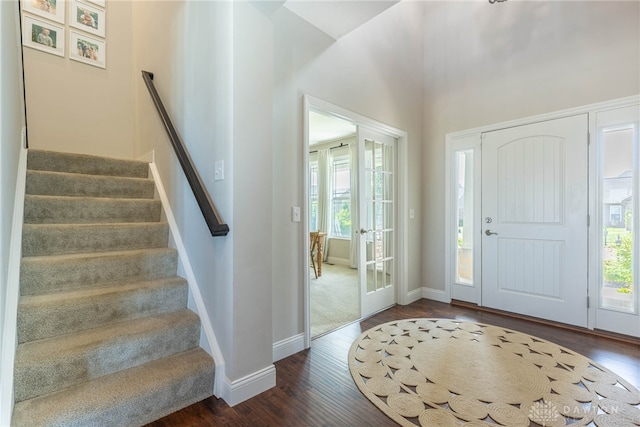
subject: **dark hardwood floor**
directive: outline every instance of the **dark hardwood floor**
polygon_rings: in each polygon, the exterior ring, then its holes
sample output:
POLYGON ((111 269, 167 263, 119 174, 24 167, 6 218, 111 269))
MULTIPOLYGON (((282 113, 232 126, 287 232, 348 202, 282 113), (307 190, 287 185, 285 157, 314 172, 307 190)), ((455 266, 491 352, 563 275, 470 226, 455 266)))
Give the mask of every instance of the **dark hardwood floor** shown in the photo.
POLYGON ((491 324, 527 333, 551 341, 580 353, 620 375, 636 387, 640 389, 640 345, 623 342, 498 314, 485 312, 469 307, 459 307, 423 299, 407 306, 397 306, 358 323, 353 324, 313 340, 311 348, 275 363, 277 375, 277 386, 232 408, 220 399, 210 398, 148 425, 153 427, 198 426, 386 426, 396 425, 364 397, 352 381, 347 364, 347 354, 352 343, 362 332, 379 324, 399 319, 416 318, 450 318, 491 324))

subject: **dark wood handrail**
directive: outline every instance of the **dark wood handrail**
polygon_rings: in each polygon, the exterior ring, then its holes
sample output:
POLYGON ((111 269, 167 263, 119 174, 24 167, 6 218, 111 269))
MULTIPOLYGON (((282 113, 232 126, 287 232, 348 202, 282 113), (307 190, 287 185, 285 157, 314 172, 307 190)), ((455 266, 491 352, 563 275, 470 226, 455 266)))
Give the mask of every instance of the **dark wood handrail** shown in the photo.
POLYGON ((229 228, 227 224, 223 223, 209 195, 204 186, 191 158, 188 153, 184 144, 176 130, 166 110, 153 82, 153 73, 146 71, 142 71, 142 76, 163 123, 175 152, 208 226, 212 236, 224 236, 228 234, 229 228))

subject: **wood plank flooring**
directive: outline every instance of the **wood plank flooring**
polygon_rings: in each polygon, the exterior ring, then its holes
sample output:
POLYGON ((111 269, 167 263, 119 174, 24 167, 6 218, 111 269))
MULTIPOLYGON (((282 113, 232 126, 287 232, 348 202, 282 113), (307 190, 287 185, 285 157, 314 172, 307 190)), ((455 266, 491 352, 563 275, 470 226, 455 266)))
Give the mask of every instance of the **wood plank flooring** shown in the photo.
POLYGON ((347 364, 347 354, 352 343, 362 332, 379 324, 399 319, 420 318, 450 318, 491 324, 519 331, 548 340, 578 352, 617 373, 636 387, 640 389, 640 345, 622 342, 497 314, 484 312, 470 307, 459 307, 423 299, 406 306, 397 306, 358 323, 353 324, 313 340, 311 348, 275 363, 277 374, 277 386, 232 408, 220 399, 210 398, 148 425, 152 427, 199 426, 360 426, 391 426, 396 425, 363 396, 352 381, 347 364))

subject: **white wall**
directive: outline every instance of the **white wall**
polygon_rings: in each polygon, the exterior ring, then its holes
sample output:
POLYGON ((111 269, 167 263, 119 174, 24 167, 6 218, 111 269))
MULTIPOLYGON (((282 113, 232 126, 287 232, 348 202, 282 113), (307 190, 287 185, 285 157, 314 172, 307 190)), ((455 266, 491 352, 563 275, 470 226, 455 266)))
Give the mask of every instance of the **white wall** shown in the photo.
POLYGON ((423 173, 423 242, 422 275, 424 286, 435 289, 444 289, 444 229, 445 133, 467 129, 640 93, 640 2, 588 2, 510 2, 491 4, 487 2, 425 2, 424 45, 424 76, 425 92, 423 173))
POLYGON ((225 359, 228 387, 234 388, 238 380, 272 365, 271 299, 271 166, 272 86, 272 44, 271 25, 250 3, 170 1, 168 2, 133 2, 134 42, 134 83, 136 87, 136 155, 141 156, 152 149, 170 198, 208 312, 225 359), (140 75, 143 69, 154 73, 156 86, 223 220, 229 224, 231 231, 227 237, 212 238, 172 151, 140 75), (214 162, 224 161, 224 181, 214 181, 214 162))
MULTIPOLYGON (((22 140, 22 131, 24 124, 24 112, 18 16, 18 1, 0 1, 0 8, 0 161, 0 227, 0 344, 4 339, 6 333, 15 334, 15 330, 9 331, 4 331, 5 319, 5 307, 7 291, 7 282, 9 267, 9 257, 13 220, 14 205, 18 166, 22 140)), ((6 388, 3 383, 0 395, 0 425, 8 420, 11 408, 7 408, 3 406, 8 401, 5 394, 6 388)))
MULTIPOLYGON (((28 125, 31 148, 99 155, 120 158, 131 158, 133 154, 133 107, 131 70, 132 60, 132 38, 131 5, 130 1, 108 1, 106 8, 106 70, 69 59, 69 46, 64 58, 29 48, 24 49, 28 125)), ((69 39, 69 25, 66 25, 67 43, 69 39)), ((72 2, 67 2, 67 16, 72 2)))
MULTIPOLYGON (((304 147, 303 142, 303 111, 302 98, 305 93, 408 132, 408 172, 409 176, 408 205, 420 212, 422 140, 422 67, 421 28, 422 6, 417 2, 401 2, 337 41, 330 39, 283 8, 277 10, 272 16, 275 38, 275 77, 273 156, 273 238, 272 242, 273 264, 273 305, 274 343, 303 333, 303 292, 304 274, 303 263, 308 251, 304 246, 303 223, 292 223, 290 219, 290 206, 302 206, 303 215, 307 215, 303 198, 304 147)), ((409 267, 408 286, 410 290, 421 286, 420 271, 420 225, 418 221, 409 221, 409 267)))
POLYGON ((273 240, 278 237, 272 235, 272 225, 273 184, 271 159, 274 148, 272 137, 273 115, 273 27, 262 13, 248 2, 235 2, 234 7, 234 66, 233 125, 234 229, 233 233, 234 249, 233 259, 234 287, 234 358, 229 362, 235 379, 251 373, 257 368, 270 366, 272 361, 272 270, 273 262, 271 249, 273 240))

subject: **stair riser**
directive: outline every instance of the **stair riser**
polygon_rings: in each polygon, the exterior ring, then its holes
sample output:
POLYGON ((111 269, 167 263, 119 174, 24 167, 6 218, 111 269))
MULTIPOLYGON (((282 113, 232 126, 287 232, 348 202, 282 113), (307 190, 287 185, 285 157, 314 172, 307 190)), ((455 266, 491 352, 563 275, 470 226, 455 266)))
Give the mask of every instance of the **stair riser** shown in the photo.
POLYGON ((72 173, 98 175, 121 176, 144 178, 148 177, 148 163, 139 161, 124 160, 66 153, 35 150, 29 150, 27 161, 27 168, 33 170, 58 171, 72 173))
POLYGON ((86 296, 76 298, 45 300, 40 300, 36 303, 27 300, 23 297, 19 303, 17 325, 18 342, 21 343, 58 336, 146 316, 174 311, 186 308, 187 300, 187 286, 183 281, 154 287, 143 287, 131 289, 106 295, 86 296))
POLYGON ((157 200, 139 200, 99 198, 52 197, 27 195, 25 199, 24 218, 24 223, 53 224, 111 223, 138 222, 159 222, 161 215, 161 202, 157 200))
POLYGON ((199 318, 194 314, 186 319, 171 316, 181 323, 158 325, 155 329, 116 336, 102 342, 98 342, 80 349, 67 349, 35 363, 23 363, 23 358, 28 360, 28 353, 31 348, 28 344, 18 347, 16 359, 14 391, 16 402, 59 390, 69 386, 94 379, 165 357, 170 356, 197 347, 200 333, 199 318))
POLYGON ((34 256, 127 250, 166 247, 168 243, 168 225, 164 223, 137 224, 91 225, 44 225, 24 224, 23 229, 22 255, 27 257, 34 256))
POLYGON ((26 186, 26 194, 37 195, 64 196, 89 197, 132 198, 152 199, 154 195, 154 185, 151 179, 108 177, 35 171, 27 171, 26 186))
POLYGON ((20 284, 21 295, 36 295, 51 292, 67 291, 77 289, 88 288, 118 281, 149 280, 164 277, 175 276, 177 269, 177 251, 167 248, 163 250, 134 251, 130 254, 125 252, 114 255, 80 257, 74 256, 61 260, 56 257, 45 257, 23 258, 21 263, 20 284))

